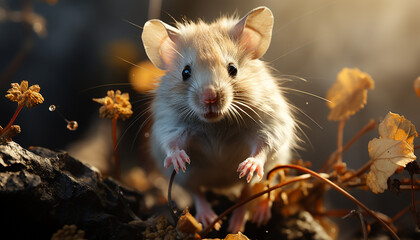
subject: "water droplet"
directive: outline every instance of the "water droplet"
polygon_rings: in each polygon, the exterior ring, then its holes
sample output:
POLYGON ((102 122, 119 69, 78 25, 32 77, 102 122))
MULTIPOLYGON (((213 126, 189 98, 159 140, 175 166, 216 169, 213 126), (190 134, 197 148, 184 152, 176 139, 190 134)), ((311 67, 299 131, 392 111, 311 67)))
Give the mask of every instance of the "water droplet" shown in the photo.
POLYGON ((74 131, 77 130, 78 126, 78 125, 77 121, 68 121, 67 126, 67 127, 70 131, 74 131))
POLYGON ((50 105, 49 107, 49 111, 53 112, 54 111, 56 110, 56 106, 54 105, 50 105))

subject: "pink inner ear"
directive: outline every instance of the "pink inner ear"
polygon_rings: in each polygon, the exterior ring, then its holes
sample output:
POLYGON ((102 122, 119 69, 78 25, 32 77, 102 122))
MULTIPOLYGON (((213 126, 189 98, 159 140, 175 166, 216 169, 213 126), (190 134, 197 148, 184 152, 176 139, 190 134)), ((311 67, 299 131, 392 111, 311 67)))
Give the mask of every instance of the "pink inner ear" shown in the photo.
POLYGON ((166 37, 161 40, 160 50, 159 48, 159 54, 162 61, 165 69, 170 69, 176 57, 175 44, 169 37, 166 37))
POLYGON ((242 33, 241 35, 240 42, 241 47, 243 47, 248 53, 252 53, 253 54, 253 58, 257 58, 258 53, 256 51, 258 50, 259 44, 260 46, 262 36, 257 32, 250 28, 245 28, 242 33))

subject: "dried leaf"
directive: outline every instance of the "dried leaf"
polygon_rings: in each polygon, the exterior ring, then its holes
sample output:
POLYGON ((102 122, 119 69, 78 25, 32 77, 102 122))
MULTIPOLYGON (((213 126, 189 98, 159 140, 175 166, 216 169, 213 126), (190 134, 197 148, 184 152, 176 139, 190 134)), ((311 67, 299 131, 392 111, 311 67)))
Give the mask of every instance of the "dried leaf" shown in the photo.
POLYGON ((409 143, 403 140, 398 140, 387 138, 375 138, 369 142, 368 149, 370 157, 373 162, 370 168, 371 171, 368 173, 367 180, 367 184, 371 190, 375 193, 381 193, 387 189, 387 181, 390 176, 396 171, 399 166, 405 167, 406 164, 415 160, 416 158, 412 144, 409 143))
POLYGON ((197 221, 189 212, 188 209, 185 209, 182 216, 179 219, 177 224, 177 228, 181 233, 188 234, 198 233, 198 232, 202 231, 202 224, 197 221))
POLYGON ((374 89, 374 82, 368 73, 361 72, 358 68, 351 69, 347 68, 343 68, 341 72, 337 75, 337 80, 327 93, 326 98, 332 102, 327 102, 328 107, 331 109, 330 113, 328 117, 329 120, 338 121, 346 119, 358 111, 363 108, 367 101, 367 89, 374 89))
POLYGON ((93 100, 103 105, 99 110, 100 117, 105 118, 120 118, 124 120, 128 118, 132 115, 132 107, 129 101, 129 93, 124 93, 122 94, 120 90, 115 91, 111 90, 107 92, 107 96, 103 98, 94 98, 93 100))
POLYGON ((240 232, 236 233, 238 234, 228 234, 224 240, 249 240, 249 238, 245 236, 245 235, 240 232))
POLYGON ((389 112, 379 126, 378 130, 381 137, 386 138, 390 138, 396 140, 401 140, 405 141, 410 144, 413 144, 414 137, 418 136, 415 126, 408 120, 403 116, 389 112))

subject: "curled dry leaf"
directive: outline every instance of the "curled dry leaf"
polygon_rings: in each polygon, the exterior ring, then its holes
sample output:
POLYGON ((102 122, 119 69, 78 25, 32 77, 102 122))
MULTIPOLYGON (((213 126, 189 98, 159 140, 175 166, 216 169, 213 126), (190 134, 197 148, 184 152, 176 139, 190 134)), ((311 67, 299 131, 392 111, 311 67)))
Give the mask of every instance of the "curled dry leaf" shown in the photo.
POLYGON ((408 120, 403 116, 389 112, 379 126, 378 130, 381 137, 385 138, 389 138, 397 140, 401 140, 405 141, 410 144, 413 144, 414 138, 418 136, 416 130, 415 126, 408 120))
POLYGON ((380 139, 376 138, 370 141, 368 145, 368 149, 371 160, 373 162, 367 177, 367 184, 374 193, 383 192, 387 187, 387 179, 400 167, 404 167, 409 163, 415 160, 413 141, 417 134, 415 126, 408 120, 402 116, 389 112, 379 127, 380 139))
POLYGON ((327 93, 326 98, 331 102, 327 102, 328 107, 331 109, 330 113, 328 117, 329 120, 338 121, 343 120, 348 118, 359 110, 363 108, 367 101, 367 89, 374 89, 374 82, 370 75, 366 73, 362 72, 357 68, 351 69, 347 68, 343 68, 341 72, 337 75, 337 80, 327 93))
POLYGON ((405 141, 386 138, 375 138, 369 142, 368 147, 370 157, 373 162, 370 168, 371 171, 368 173, 367 180, 367 184, 371 190, 375 193, 380 193, 384 192, 387 188, 387 179, 397 170, 399 166, 405 167, 406 164, 415 160, 416 158, 413 152, 413 146, 405 141))
POLYGON ((6 92, 8 93, 5 97, 12 101, 18 102, 19 105, 24 105, 28 108, 30 108, 42 103, 43 103, 44 99, 40 93, 39 94, 40 89, 39 85, 35 85, 31 86, 28 89, 28 81, 23 80, 20 85, 17 83, 11 83, 12 88, 11 88, 6 92))
POLYGON ((93 100, 103 105, 99 110, 100 117, 105 118, 118 118, 124 120, 128 118, 132 115, 132 107, 129 101, 129 94, 127 93, 122 94, 120 90, 115 91, 111 90, 107 92, 107 96, 103 98, 94 98, 93 100))

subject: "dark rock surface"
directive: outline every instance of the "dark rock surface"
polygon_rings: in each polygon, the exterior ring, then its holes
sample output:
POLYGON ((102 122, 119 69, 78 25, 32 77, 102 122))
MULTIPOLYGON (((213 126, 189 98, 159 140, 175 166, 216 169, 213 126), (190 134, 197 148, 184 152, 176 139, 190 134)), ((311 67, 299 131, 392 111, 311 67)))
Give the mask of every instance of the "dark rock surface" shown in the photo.
POLYGON ((66 224, 75 224, 78 228, 86 232, 85 237, 90 240, 97 239, 141 239, 142 228, 128 223, 145 211, 143 196, 136 192, 126 189, 113 180, 108 178, 104 179, 100 173, 76 160, 64 152, 55 152, 44 148, 36 147, 29 150, 24 149, 16 143, 10 142, 0 146, 0 198, 1 224, 2 235, 11 236, 7 239, 50 239, 55 232, 66 224))

